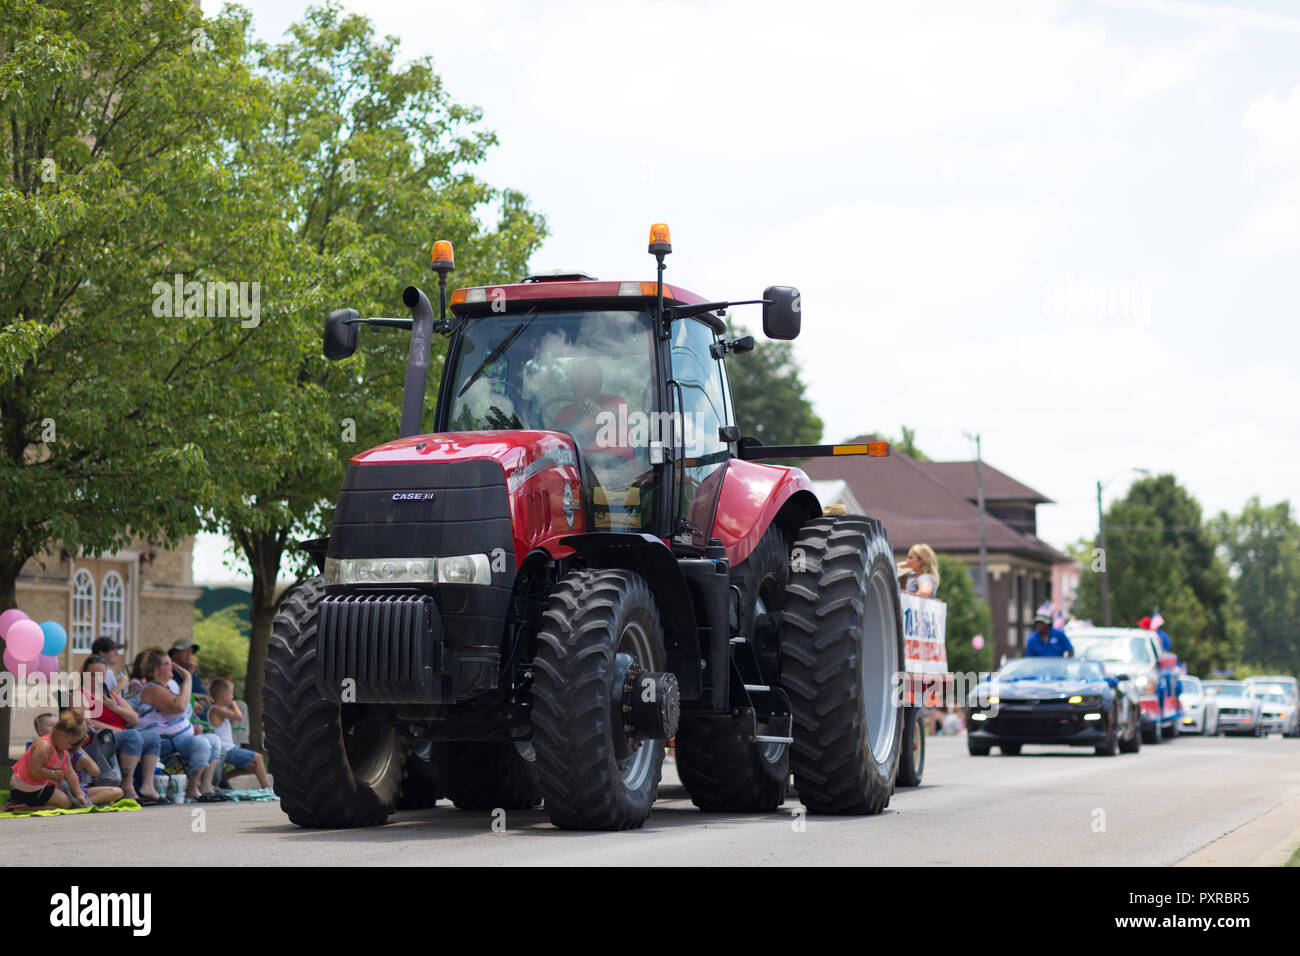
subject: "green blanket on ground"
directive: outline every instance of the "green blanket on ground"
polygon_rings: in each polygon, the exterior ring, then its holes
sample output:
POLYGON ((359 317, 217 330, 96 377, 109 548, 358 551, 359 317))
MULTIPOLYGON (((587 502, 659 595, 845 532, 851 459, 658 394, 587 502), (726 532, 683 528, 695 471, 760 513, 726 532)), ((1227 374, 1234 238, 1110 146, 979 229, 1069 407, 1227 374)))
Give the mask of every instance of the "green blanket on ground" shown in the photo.
MULTIPOLYGON (((0 812, 0 818, 14 818, 39 816, 44 817, 71 814, 80 814, 96 812, 140 810, 141 806, 137 801, 123 798, 113 803, 100 806, 70 809, 62 809, 54 807, 43 807, 26 810, 0 812)), ((4 807, 9 802, 9 791, 0 791, 0 807, 4 807)))

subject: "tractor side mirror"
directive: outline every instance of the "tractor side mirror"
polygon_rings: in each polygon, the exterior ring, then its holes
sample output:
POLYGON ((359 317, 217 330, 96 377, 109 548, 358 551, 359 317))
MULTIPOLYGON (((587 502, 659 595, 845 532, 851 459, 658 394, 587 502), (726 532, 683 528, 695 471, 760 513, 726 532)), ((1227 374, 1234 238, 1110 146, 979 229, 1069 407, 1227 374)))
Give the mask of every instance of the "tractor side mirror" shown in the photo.
POLYGON ((763 331, 768 338, 780 340, 792 340, 798 336, 801 326, 801 313, 800 296, 797 288, 785 286, 770 286, 763 292, 763 331))
POLYGON ((354 309, 342 309, 331 312, 327 317, 324 329, 323 342, 324 357, 332 362, 348 358, 355 352, 357 346, 359 313, 354 309))
POLYGON ((744 354, 752 351, 755 347, 755 340, 752 336, 748 335, 735 339, 732 344, 732 350, 735 355, 744 354))

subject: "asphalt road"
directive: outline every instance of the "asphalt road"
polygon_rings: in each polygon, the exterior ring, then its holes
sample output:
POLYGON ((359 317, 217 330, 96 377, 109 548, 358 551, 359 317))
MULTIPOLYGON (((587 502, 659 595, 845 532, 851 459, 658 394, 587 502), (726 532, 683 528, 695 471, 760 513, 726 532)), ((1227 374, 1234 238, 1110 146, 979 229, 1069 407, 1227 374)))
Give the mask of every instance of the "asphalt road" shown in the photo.
POLYGON ((642 830, 619 833, 574 833, 551 828, 543 811, 512 812, 494 833, 491 814, 458 811, 444 803, 432 809, 399 813, 385 827, 356 831, 307 831, 291 826, 276 803, 196 805, 149 808, 136 812, 0 821, 0 859, 3 863, 84 866, 91 862, 156 866, 158 839, 166 840, 168 865, 573 865, 849 864, 868 865, 1166 865, 1211 856, 1215 862, 1246 866, 1284 834, 1300 839, 1300 739, 1184 738, 1130 755, 1103 759, 1083 750, 1026 747, 1022 757, 969 757, 963 738, 930 738, 924 785, 898 791, 884 815, 859 818, 802 817, 796 799, 774 814, 718 815, 696 811, 668 764, 656 809, 642 830))

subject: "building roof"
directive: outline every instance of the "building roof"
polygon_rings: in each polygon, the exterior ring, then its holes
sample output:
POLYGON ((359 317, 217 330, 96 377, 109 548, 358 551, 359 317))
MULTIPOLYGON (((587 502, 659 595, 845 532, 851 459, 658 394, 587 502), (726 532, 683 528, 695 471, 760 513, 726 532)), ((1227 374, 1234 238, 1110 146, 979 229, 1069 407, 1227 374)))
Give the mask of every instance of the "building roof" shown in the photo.
MULTIPOLYGON (((979 551, 979 512, 976 505, 929 466, 891 447, 889 457, 843 456, 808 459, 801 467, 814 481, 844 480, 866 513, 882 521, 895 551, 902 552, 915 543, 927 543, 940 553, 979 551)), ((987 548, 991 552, 1010 552, 1049 563, 1070 559, 1035 536, 1023 534, 986 512, 985 519, 987 548)), ((1036 495, 1034 491, 998 472, 1003 479, 1036 495)), ((848 443, 855 444, 875 440, 875 436, 861 436, 848 443)))
MULTIPOLYGON (((985 501, 1009 500, 1028 501, 1035 503, 1053 503, 1052 500, 983 461, 982 466, 985 501)), ((977 499, 977 480, 976 463, 972 461, 953 461, 920 463, 956 491, 973 501, 977 499)))

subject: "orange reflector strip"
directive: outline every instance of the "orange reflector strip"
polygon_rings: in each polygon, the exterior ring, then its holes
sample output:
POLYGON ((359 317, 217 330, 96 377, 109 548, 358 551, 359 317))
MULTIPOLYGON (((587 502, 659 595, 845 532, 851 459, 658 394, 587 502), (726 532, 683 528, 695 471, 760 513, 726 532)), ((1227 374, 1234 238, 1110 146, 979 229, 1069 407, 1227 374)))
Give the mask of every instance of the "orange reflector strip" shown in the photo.
POLYGON ((467 289, 461 288, 453 291, 450 298, 450 304, 455 305, 462 304, 466 301, 467 289))
POLYGON ((868 453, 868 446, 864 444, 857 444, 855 445, 839 445, 833 446, 833 455, 860 455, 868 453))
POLYGON ((887 457, 889 453, 889 443, 881 441, 867 443, 867 455, 875 457, 887 457))

